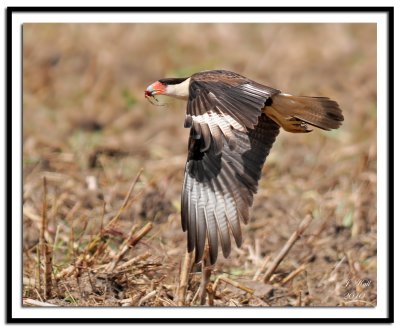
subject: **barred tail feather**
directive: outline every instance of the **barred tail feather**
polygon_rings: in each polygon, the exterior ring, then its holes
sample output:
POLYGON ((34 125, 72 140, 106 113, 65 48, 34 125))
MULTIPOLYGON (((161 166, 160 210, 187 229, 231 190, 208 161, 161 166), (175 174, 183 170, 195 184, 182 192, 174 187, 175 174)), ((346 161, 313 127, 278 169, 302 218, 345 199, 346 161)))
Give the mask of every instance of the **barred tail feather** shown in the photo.
POLYGON ((312 131, 310 130, 309 125, 325 130, 338 129, 344 119, 341 109, 339 107, 338 103, 326 97, 294 96, 280 93, 274 96, 273 95, 271 104, 264 108, 264 113, 281 126, 281 127, 287 131, 295 133, 303 133, 312 131))

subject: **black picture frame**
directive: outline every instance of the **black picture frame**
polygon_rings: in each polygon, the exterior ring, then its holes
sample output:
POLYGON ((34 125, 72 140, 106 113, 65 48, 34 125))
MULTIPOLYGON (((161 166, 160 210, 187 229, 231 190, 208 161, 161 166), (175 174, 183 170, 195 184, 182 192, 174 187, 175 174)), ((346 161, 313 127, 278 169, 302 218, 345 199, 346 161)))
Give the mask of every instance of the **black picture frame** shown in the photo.
POLYGON ((5 299, 7 323, 121 323, 251 323, 394 323, 394 317, 394 171, 394 39, 394 7, 388 7, 160 7, 156 8, 148 7, 8 7, 6 11, 6 116, 5 124, 6 140, 6 182, 5 186, 6 206, 6 228, 4 237, 6 242, 6 290, 5 299), (12 89, 12 42, 20 42, 20 40, 12 40, 12 27, 13 15, 17 13, 35 13, 40 12, 47 13, 54 12, 77 13, 109 12, 113 13, 124 12, 132 12, 143 13, 148 12, 169 13, 178 12, 187 12, 228 13, 235 12, 249 13, 270 12, 274 13, 283 12, 310 12, 314 13, 329 12, 347 13, 370 12, 386 13, 387 17, 388 55, 387 79, 388 88, 387 92, 388 104, 388 130, 387 134, 388 160, 387 176, 388 188, 388 196, 387 205, 388 209, 387 256, 388 272, 387 283, 388 306, 386 318, 292 318, 271 319, 267 318, 237 318, 233 319, 225 318, 129 318, 55 318, 13 318, 12 302, 12 287, 11 283, 13 279, 11 271, 13 261, 19 261, 12 258, 11 252, 12 238, 12 223, 11 190, 13 183, 11 174, 13 170, 11 161, 12 153, 19 150, 12 149, 11 141, 12 112, 21 110, 13 108, 12 89))

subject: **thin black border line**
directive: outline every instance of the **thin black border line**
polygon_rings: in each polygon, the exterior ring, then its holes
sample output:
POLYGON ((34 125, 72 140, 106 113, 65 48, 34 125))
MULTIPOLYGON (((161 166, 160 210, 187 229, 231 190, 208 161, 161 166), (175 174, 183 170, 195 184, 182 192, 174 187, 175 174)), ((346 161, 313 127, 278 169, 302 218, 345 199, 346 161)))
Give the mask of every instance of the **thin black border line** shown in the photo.
POLYGON ((81 7, 50 7, 46 6, 40 7, 17 7, 13 6, 7 8, 14 12, 81 12, 85 13, 92 12, 107 12, 114 13, 119 12, 123 13, 128 12, 138 12, 142 13, 146 12, 153 13, 176 13, 176 14, 192 12, 193 13, 205 13, 216 12, 221 13, 225 12, 229 13, 234 12, 257 13, 275 12, 360 12, 393 12, 393 7, 376 7, 372 6, 364 7, 358 7, 354 6, 350 7, 345 7, 341 6, 335 7, 316 7, 312 6, 308 7, 267 7, 263 6, 251 7, 245 7, 241 6, 237 7, 225 7, 221 6, 215 7, 181 7, 177 6, 171 7, 92 7, 85 6, 81 7))
POLYGON ((11 270, 12 266, 11 243, 12 239, 11 210, 10 196, 11 192, 11 156, 12 90, 12 16, 14 12, 114 12, 160 12, 164 13, 197 12, 207 13, 214 12, 220 13, 243 12, 247 13, 286 12, 379 12, 388 14, 387 34, 388 38, 388 152, 388 281, 388 318, 294 318, 290 319, 276 318, 271 319, 265 318, 238 318, 234 319, 218 318, 159 318, 155 319, 141 318, 117 318, 113 319, 85 318, 13 318, 11 301, 12 293, 12 284, 6 284, 6 323, 149 323, 279 323, 394 323, 394 317, 394 188, 393 174, 394 170, 394 7, 8 7, 6 14, 6 118, 5 122, 6 146, 6 185, 5 189, 6 203, 6 221, 5 240, 6 246, 5 250, 6 256, 6 283, 11 282, 12 276, 11 270))
POLYGON ((388 75, 388 156, 388 235, 388 312, 388 319, 390 319, 393 324, 394 320, 394 8, 389 8, 388 15, 387 34, 388 32, 388 65, 387 69, 388 75))
POLYGON ((5 154, 6 163, 5 165, 6 171, 5 175, 6 179, 5 193, 6 199, 5 206, 6 210, 5 223, 6 227, 5 232, 5 240, 6 266, 6 295, 5 308, 7 319, 7 323, 11 322, 12 316, 12 309, 10 303, 12 295, 11 283, 12 273, 12 256, 11 252, 12 238, 12 226, 11 203, 10 197, 11 193, 11 136, 12 114, 12 88, 11 84, 12 64, 12 11, 7 9, 6 16, 6 27, 5 31, 6 35, 6 75, 5 79, 6 93, 6 109, 5 114, 6 118, 5 123, 6 147, 5 154))

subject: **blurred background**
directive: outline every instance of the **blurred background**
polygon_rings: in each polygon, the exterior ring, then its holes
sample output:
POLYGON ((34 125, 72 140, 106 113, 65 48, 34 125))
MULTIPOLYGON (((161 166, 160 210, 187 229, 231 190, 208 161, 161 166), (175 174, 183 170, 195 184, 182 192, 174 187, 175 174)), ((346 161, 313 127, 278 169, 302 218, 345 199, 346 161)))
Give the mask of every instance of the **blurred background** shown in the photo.
MULTIPOLYGON (((117 282, 121 288, 117 294, 106 289, 98 291, 68 278, 54 295, 54 303, 62 305, 96 305, 98 295, 103 297, 101 305, 121 305, 120 301, 138 293, 137 301, 155 288, 161 297, 148 299, 143 305, 153 306, 172 305, 182 259, 185 252, 186 238, 180 227, 180 195, 187 152, 188 130, 183 128, 185 102, 175 101, 163 107, 153 106, 144 99, 144 91, 149 84, 164 77, 185 77, 202 70, 219 69, 231 70, 264 84, 295 95, 326 96, 336 100, 342 108, 345 119, 343 126, 335 131, 295 135, 281 131, 264 167, 258 194, 255 198, 251 222, 243 228, 244 243, 240 249, 235 248, 227 260, 220 255, 213 276, 223 274, 254 287, 256 294, 251 296, 222 286, 216 301, 222 305, 375 306, 376 300, 376 24, 23 24, 23 106, 24 280, 35 278, 37 271, 36 255, 43 209, 43 176, 47 179, 48 240, 53 244, 53 271, 55 276, 70 265, 78 255, 85 252, 87 244, 118 212, 136 175, 143 170, 126 207, 119 217, 118 228, 121 236, 113 236, 106 255, 87 265, 88 272, 97 270, 112 258, 132 226, 142 227, 150 221, 154 228, 124 257, 131 258, 149 252, 142 273, 131 274, 130 280, 117 282), (266 291, 256 280, 267 256, 275 256, 306 214, 312 214, 313 220, 309 228, 281 264, 266 291), (283 284, 282 279, 301 266, 302 270, 289 284, 283 284), (369 287, 359 287, 356 280, 371 280, 369 287), (66 291, 74 291, 73 299, 65 297, 66 291), (88 295, 83 296, 80 285, 84 285, 88 295), (150 263, 157 267, 146 267, 150 263)), ((32 296, 37 283, 24 285, 24 297, 32 296)), ((197 290, 195 274, 188 292, 197 290)))

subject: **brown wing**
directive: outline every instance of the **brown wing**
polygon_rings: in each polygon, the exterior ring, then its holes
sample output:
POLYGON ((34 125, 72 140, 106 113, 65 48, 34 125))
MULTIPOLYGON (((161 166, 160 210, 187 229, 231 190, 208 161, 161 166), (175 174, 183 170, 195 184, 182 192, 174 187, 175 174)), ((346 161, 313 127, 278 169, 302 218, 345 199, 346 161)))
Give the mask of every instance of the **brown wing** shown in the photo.
POLYGON ((231 249, 230 233, 231 231, 237 245, 241 245, 242 239, 240 225, 240 219, 247 223, 249 216, 249 209, 253 201, 253 196, 257 189, 262 167, 279 130, 279 125, 260 112, 269 96, 268 88, 263 91, 261 87, 252 85, 248 80, 239 76, 237 84, 220 84, 216 81, 200 81, 192 78, 185 128, 190 126, 189 149, 182 194, 182 229, 188 232, 188 251, 196 250, 196 263, 202 259, 206 239, 208 239, 211 264, 215 263, 218 253, 218 241, 220 241, 224 257, 228 256, 231 249))
POLYGON ((221 152, 222 146, 222 136, 227 140, 231 148, 234 148, 235 142, 231 129, 235 129, 245 132, 250 128, 254 128, 257 123, 262 110, 273 95, 279 94, 280 91, 257 83, 233 72, 220 70, 202 72, 192 75, 189 87, 189 97, 187 107, 187 118, 185 123, 185 127, 193 127, 197 135, 202 135, 205 140, 204 151, 210 146, 210 139, 214 139, 213 147, 216 153, 221 152))

